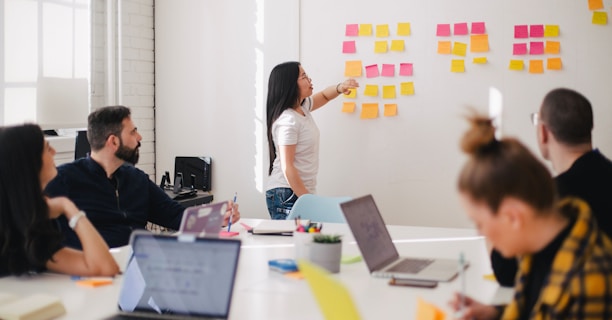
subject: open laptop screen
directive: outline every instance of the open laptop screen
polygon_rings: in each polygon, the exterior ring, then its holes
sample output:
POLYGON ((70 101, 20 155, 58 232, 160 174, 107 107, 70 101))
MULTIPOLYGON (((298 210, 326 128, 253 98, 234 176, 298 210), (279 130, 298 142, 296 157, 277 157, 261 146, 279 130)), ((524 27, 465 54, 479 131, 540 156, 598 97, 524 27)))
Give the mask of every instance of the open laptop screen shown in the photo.
POLYGON ((135 232, 132 236, 133 255, 126 269, 118 307, 123 311, 150 312, 160 314, 176 314, 190 316, 227 318, 229 312, 240 248, 240 240, 230 239, 198 238, 191 236, 170 236, 135 232))
POLYGON ((371 272, 378 270, 400 257, 386 228, 384 221, 371 195, 366 195, 340 204, 342 211, 368 267, 371 272))

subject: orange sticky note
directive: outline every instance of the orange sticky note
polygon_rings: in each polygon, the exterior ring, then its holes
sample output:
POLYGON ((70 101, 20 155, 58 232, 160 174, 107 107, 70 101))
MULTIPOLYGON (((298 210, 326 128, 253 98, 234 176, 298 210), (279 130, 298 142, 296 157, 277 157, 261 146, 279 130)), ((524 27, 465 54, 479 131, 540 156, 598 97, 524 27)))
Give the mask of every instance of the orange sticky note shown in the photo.
POLYGON ((410 23, 398 23, 397 28, 397 35, 400 36, 409 36, 411 32, 411 30, 410 23))
POLYGON ((375 41, 375 53, 386 53, 388 50, 388 46, 387 41, 375 41))
POLYGON ((597 10, 602 9, 604 8, 603 1, 604 0, 588 0, 589 11, 590 10, 597 10))
POLYGON ((545 26, 544 35, 546 37, 557 37, 559 34, 559 26, 557 25, 547 25, 545 26))
POLYGON ((355 111, 356 107, 356 103, 354 102, 344 102, 341 111, 344 113, 352 113, 355 111))
POLYGON ((372 34, 372 24, 360 24, 359 27, 359 36, 371 36, 372 34))
POLYGON ((466 56, 467 46, 467 44, 459 42, 455 42, 453 46, 452 53, 452 54, 462 56, 466 56))
POLYGON ((404 41, 405 40, 391 40, 391 45, 390 50, 393 51, 397 51, 401 52, 404 51, 404 46, 405 48, 404 41))
POLYGON ((547 61, 547 69, 552 70, 561 70, 562 68, 562 59, 560 58, 548 58, 547 61))
POLYGON ((442 54, 451 54, 451 41, 438 41, 438 48, 437 53, 442 54))
POLYGON ((362 63, 359 59, 355 61, 346 61, 345 64, 345 76, 350 77, 360 77, 362 74, 362 63))
POLYGON ((545 53, 550 54, 559 54, 560 50, 560 42, 558 41, 546 41, 545 46, 545 53))
POLYGON ((457 73, 461 73, 465 72, 465 64, 463 59, 453 59, 451 62, 451 72, 457 73))
POLYGON ((376 37, 388 37, 389 35, 389 26, 386 24, 376 25, 376 37))
POLYGON ((433 304, 427 302, 420 298, 417 298, 417 307, 415 320, 445 320, 446 314, 442 310, 433 304))
POLYGON ((592 23, 598 25, 606 25, 607 23, 607 12, 601 11, 595 11, 594 13, 593 11, 592 23))
POLYGON ((364 93, 365 96, 370 96, 374 97, 378 95, 378 85, 374 85, 368 84, 365 86, 364 93))
POLYGON ((471 35, 470 38, 470 52, 488 52, 489 50, 488 34, 481 34, 479 35, 471 35))
POLYGON ((544 70, 543 65, 543 60, 538 60, 540 59, 536 60, 530 60, 529 63, 529 73, 543 73, 544 70))
POLYGON ((378 117, 378 104, 376 103, 363 103, 362 105, 362 109, 360 117, 362 119, 374 119, 378 117))
POLYGON ((400 84, 400 94, 403 95, 414 95, 415 91, 413 82, 403 82, 401 83, 400 84))
POLYGON ((396 98, 396 90, 395 85, 383 85, 383 99, 392 99, 396 98))
POLYGON ((293 279, 300 280, 304 279, 304 275, 299 271, 295 271, 293 272, 289 272, 282 274, 286 277, 293 279))
POLYGON ((344 97, 349 98, 356 98, 357 90, 355 89, 351 89, 348 94, 343 94, 344 97))
POLYGON ((385 104, 384 107, 384 116, 387 117, 396 116, 397 114, 397 104, 385 104))
POLYGON ((510 60, 509 67, 510 70, 519 71, 523 70, 524 68, 524 64, 523 60, 510 60))
POLYGON ((86 280, 82 280, 76 281, 76 284, 82 286, 91 287, 95 287, 107 285, 114 283, 112 279, 84 279, 86 280))

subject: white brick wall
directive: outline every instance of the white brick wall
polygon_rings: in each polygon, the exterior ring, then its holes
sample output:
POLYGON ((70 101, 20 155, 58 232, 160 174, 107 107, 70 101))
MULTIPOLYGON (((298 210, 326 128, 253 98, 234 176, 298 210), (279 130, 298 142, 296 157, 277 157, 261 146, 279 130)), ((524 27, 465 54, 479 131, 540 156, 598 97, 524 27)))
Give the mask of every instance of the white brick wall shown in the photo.
MULTIPOLYGON (((153 180, 155 176, 155 135, 154 120, 155 116, 154 101, 154 91, 155 87, 154 76, 155 69, 154 62, 154 0, 120 0, 121 46, 121 104, 131 108, 132 112, 132 118, 143 138, 141 143, 139 167, 150 175, 153 180)), ((93 109, 109 104, 106 100, 106 9, 106 1, 93 0, 92 5, 94 10, 93 17, 92 83, 92 105, 93 109)))

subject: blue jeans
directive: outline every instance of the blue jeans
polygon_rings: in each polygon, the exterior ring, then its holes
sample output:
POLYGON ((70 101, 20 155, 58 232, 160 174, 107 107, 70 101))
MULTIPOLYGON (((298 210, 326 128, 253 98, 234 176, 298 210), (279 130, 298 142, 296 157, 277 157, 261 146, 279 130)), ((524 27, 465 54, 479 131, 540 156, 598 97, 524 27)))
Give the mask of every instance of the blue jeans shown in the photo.
POLYGON ((288 188, 275 188, 266 191, 266 200, 267 206, 270 216, 274 220, 285 220, 287 216, 290 212, 294 204, 298 197, 293 193, 292 189, 288 188))

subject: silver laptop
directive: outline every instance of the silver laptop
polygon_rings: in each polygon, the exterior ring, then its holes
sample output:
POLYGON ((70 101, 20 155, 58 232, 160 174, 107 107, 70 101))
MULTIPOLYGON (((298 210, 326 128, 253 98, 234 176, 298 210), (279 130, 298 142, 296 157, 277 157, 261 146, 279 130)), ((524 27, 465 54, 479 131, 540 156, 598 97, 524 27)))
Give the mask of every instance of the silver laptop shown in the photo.
POLYGON ((241 245, 240 240, 197 237, 193 235, 181 235, 177 236, 156 234, 144 231, 133 231, 130 241, 133 252, 123 275, 123 281, 118 303, 120 313, 107 319, 131 319, 135 318, 158 319, 228 319, 241 245))
POLYGON ((223 223, 223 216, 227 209, 228 204, 225 200, 224 202, 212 203, 185 208, 179 230, 181 234, 193 234, 202 237, 218 237, 223 223))
POLYGON ((371 274, 377 277, 390 277, 425 280, 442 281, 449 281, 457 275, 459 268, 459 260, 445 259, 417 258, 400 257, 394 245, 380 213, 371 194, 339 204, 371 274))

